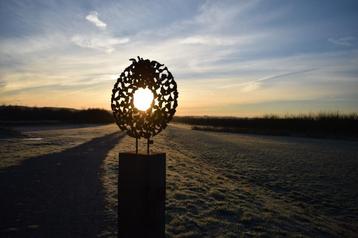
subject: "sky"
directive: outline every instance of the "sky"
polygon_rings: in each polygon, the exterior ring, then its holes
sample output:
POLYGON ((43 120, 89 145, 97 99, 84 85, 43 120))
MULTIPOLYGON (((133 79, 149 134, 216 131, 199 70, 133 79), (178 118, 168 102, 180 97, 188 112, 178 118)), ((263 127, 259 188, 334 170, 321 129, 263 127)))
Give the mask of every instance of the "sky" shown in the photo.
POLYGON ((78 1, 68 0, 58 1, 50 0, 20 1, 0 0, 0 104, 12 104, 34 106, 49 106, 79 108, 96 107, 110 109, 111 90, 121 72, 131 63, 128 59, 140 56, 165 64, 173 74, 178 85, 179 97, 178 115, 257 116, 271 114, 291 114, 339 111, 343 113, 358 112, 358 0, 250 0, 220 1, 170 0, 156 1, 116 0, 78 1))

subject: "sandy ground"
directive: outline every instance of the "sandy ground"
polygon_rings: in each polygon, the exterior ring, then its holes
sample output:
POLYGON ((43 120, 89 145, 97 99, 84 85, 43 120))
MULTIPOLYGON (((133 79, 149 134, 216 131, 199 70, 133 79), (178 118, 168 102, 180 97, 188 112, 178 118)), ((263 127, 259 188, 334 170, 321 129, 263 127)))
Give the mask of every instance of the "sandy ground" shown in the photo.
MULTIPOLYGON (((358 231, 358 142, 299 138, 260 136, 193 131, 184 126, 173 125, 154 138, 153 152, 167 152, 167 179, 166 232, 168 237, 355 237, 358 231)), ((0 141, 0 237, 115 237, 117 233, 116 225, 117 217, 117 193, 118 151, 134 151, 134 139, 117 132, 115 125, 97 127, 52 129, 20 128, 33 139, 9 139, 0 141)), ((142 145, 143 153, 146 146, 142 145)))

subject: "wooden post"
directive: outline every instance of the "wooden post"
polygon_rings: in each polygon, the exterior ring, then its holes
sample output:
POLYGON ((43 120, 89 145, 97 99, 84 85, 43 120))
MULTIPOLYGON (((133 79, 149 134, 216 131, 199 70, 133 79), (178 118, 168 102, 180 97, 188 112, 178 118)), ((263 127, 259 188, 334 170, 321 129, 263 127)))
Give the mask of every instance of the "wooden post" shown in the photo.
POLYGON ((148 156, 150 152, 149 147, 150 143, 150 139, 148 137, 147 142, 147 154, 148 156))
POLYGON ((118 199, 118 234, 120 238, 125 238, 129 237, 133 238, 140 237, 140 238, 153 237, 160 238, 165 237, 165 197, 166 153, 146 155, 129 153, 119 153, 118 199))

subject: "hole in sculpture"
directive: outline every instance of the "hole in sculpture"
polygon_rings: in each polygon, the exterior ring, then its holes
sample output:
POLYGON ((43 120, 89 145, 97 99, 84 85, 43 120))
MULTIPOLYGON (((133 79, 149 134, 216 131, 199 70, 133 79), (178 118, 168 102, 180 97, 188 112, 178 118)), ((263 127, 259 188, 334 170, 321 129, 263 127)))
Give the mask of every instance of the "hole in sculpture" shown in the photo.
POLYGON ((154 98, 154 96, 152 92, 149 88, 138 88, 134 93, 133 99, 133 103, 134 105, 138 110, 145 111, 149 109, 151 105, 154 98))

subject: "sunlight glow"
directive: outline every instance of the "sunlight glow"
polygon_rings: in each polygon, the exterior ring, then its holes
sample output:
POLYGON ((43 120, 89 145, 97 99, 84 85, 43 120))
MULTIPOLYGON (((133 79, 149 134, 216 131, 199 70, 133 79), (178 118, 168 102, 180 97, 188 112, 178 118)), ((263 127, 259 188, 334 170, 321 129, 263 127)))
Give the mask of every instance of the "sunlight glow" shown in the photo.
POLYGON ((150 107, 152 102, 154 98, 154 96, 152 92, 149 88, 138 88, 134 93, 134 105, 138 110, 145 111, 150 107))

